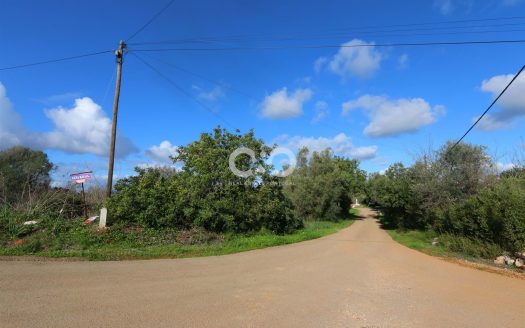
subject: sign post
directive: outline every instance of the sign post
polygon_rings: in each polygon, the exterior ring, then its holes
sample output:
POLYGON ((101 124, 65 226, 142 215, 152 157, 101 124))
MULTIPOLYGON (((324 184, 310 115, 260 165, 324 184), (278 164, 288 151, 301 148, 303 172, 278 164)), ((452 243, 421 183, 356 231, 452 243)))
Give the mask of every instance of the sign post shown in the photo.
POLYGON ((88 172, 83 172, 71 174, 70 176, 72 181, 73 181, 77 184, 81 184, 83 201, 84 205, 84 215, 86 219, 88 217, 87 210, 87 205, 85 197, 85 193, 84 184, 86 182, 92 178, 92 171, 86 171, 88 172))

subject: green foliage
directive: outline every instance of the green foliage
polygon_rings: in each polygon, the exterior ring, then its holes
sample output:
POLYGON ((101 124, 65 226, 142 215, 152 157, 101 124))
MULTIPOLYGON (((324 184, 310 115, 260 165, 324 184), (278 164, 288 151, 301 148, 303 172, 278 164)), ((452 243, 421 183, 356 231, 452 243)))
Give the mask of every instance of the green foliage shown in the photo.
POLYGON ((366 177, 364 171, 360 170, 357 161, 337 157, 328 149, 321 152, 314 152, 308 161, 308 151, 305 147, 298 155, 298 166, 286 180, 285 193, 294 205, 296 216, 308 220, 337 220, 348 217, 349 212, 353 198, 363 194, 366 177))
POLYGON ((486 256, 502 249, 509 251, 523 251, 525 247, 525 181, 519 169, 499 176, 491 175, 489 169, 492 164, 483 147, 464 144, 460 144, 454 149, 449 143, 434 154, 428 155, 417 161, 412 167, 406 168, 399 164, 392 165, 384 175, 375 174, 370 176, 367 182, 367 194, 369 203, 380 208, 384 212, 383 225, 392 228, 432 230, 451 235, 449 244, 452 251, 460 251, 475 256, 486 256), (482 253, 483 244, 488 249, 482 253))
POLYGON ((487 242, 495 243, 510 251, 522 251, 525 247, 525 180, 513 177, 502 177, 495 183, 483 189, 477 194, 461 202, 452 205, 444 211, 444 218, 446 231, 487 242))
POLYGON ((139 175, 119 181, 116 185, 116 192, 108 204, 112 222, 132 222, 147 227, 202 227, 210 231, 221 232, 240 232, 257 231, 263 228, 279 233, 290 232, 301 227, 302 222, 293 216, 291 204, 284 196, 279 178, 271 176, 271 167, 265 161, 272 149, 265 145, 263 141, 254 137, 253 130, 245 134, 232 134, 221 128, 216 128, 213 133, 203 133, 199 140, 179 148, 175 161, 184 164, 179 172, 162 169, 138 170, 139 175), (239 147, 246 147, 254 151, 256 155, 255 161, 251 161, 249 157, 241 155, 237 157, 237 166, 241 171, 251 169, 254 174, 246 178, 235 175, 229 168, 229 156, 239 147))
POLYGON ((179 196, 179 177, 175 170, 159 168, 151 169, 136 169, 138 175, 119 180, 115 185, 116 192, 109 201, 108 206, 110 215, 110 219, 112 223, 123 222, 130 224, 139 224, 143 226, 156 228, 173 226, 184 227, 190 226, 191 222, 184 220, 183 205, 179 196))
POLYGON ((439 239, 446 249, 452 252, 460 254, 468 257, 477 258, 483 258, 488 259, 497 257, 503 253, 503 249, 499 245, 489 241, 484 241, 479 239, 458 235, 445 234, 440 236, 439 239))
POLYGON ((248 234, 221 234, 210 232, 201 228, 195 228, 184 230, 168 228, 158 229, 143 228, 136 226, 113 225, 110 229, 99 231, 92 225, 86 225, 80 220, 69 220, 54 218, 49 218, 36 227, 33 233, 24 237, 24 243, 18 246, 4 243, 0 244, 0 255, 23 255, 30 254, 38 256, 57 257, 82 257, 94 260, 110 260, 170 257, 185 257, 206 256, 227 254, 261 248, 298 242, 321 237, 335 232, 350 225, 354 221, 348 220, 343 220, 336 223, 319 221, 307 223, 304 228, 299 229, 289 234, 276 234, 266 229, 248 234))
POLYGON ((50 172, 54 167, 49 161, 47 155, 41 151, 37 151, 22 147, 14 147, 0 152, 0 204, 11 204, 26 201, 38 193, 48 189, 50 182, 50 172))

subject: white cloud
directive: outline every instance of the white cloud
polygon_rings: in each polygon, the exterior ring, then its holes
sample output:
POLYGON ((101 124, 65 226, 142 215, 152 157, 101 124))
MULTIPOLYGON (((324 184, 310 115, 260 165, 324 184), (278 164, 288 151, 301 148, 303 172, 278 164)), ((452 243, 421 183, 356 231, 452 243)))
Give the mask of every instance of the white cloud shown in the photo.
POLYGON ((191 86, 195 91, 199 92, 198 93, 197 97, 201 100, 203 100, 209 102, 214 102, 220 99, 225 97, 225 93, 223 87, 219 86, 216 86, 210 90, 207 91, 195 85, 191 86))
POLYGON ((313 93, 310 89, 296 89, 294 93, 289 95, 286 87, 280 90, 276 91, 270 95, 266 96, 260 106, 261 110, 262 116, 267 118, 276 119, 290 118, 300 116, 303 112, 303 104, 309 100, 313 93))
POLYGON ((364 95, 355 100, 345 102, 342 106, 344 116, 350 111, 356 109, 363 109, 371 120, 364 130, 365 134, 372 137, 377 137, 392 136, 415 131, 424 126, 434 123, 440 115, 444 115, 445 109, 443 106, 439 105, 432 107, 423 98, 415 98, 409 99, 403 98, 392 100, 384 96, 364 95))
POLYGON ((295 136, 291 137, 284 135, 277 137, 275 141, 278 145, 289 148, 296 151, 306 146, 311 152, 315 151, 319 152, 329 148, 337 155, 363 160, 374 158, 377 153, 377 146, 355 147, 352 143, 350 137, 343 133, 340 133, 332 138, 320 137, 317 138, 313 137, 309 137, 295 136))
POLYGON ((0 150, 8 148, 22 143, 22 140, 27 134, 22 124, 20 115, 15 111, 11 102, 7 96, 6 90, 2 83, 0 83, 0 150))
POLYGON ((159 146, 155 145, 151 147, 146 151, 146 155, 158 162, 165 163, 173 163, 170 157, 178 155, 177 151, 179 147, 172 145, 170 141, 164 139, 159 146))
POLYGON ((336 55, 335 54, 329 62, 325 57, 318 58, 314 65, 316 71, 322 70, 325 66, 330 71, 344 78, 355 76, 361 78, 371 78, 379 68, 382 60, 385 57, 374 47, 374 43, 368 43, 362 40, 354 39, 343 44, 336 55))
MULTIPOLYGON (((74 106, 71 109, 60 107, 46 111, 47 117, 51 120, 55 127, 54 131, 43 134, 42 147, 45 148, 57 149, 72 153, 91 153, 102 156, 108 155, 111 132, 111 121, 102 110, 103 109, 90 98, 84 97, 75 100, 74 106)), ((120 136, 117 138, 116 155, 121 158, 137 150, 130 140, 125 137, 120 136)))
POLYGON ((497 172, 500 173, 505 171, 510 170, 516 167, 516 165, 512 163, 504 163, 498 162, 495 164, 497 172))
MULTIPOLYGON (((504 95, 500 98, 496 104, 499 106, 499 111, 487 114, 478 124, 479 129, 488 131, 508 127, 512 122, 520 117, 525 116, 525 91, 525 76, 520 75, 507 90, 504 95)), ((514 77, 513 73, 508 75, 499 75, 483 81, 481 85, 481 91, 492 93, 491 94, 494 99, 505 87, 512 79, 514 77)), ((473 120, 477 120, 476 116, 473 120)))
POLYGON ((448 15, 452 13, 455 9, 455 5, 454 5, 452 0, 435 0, 433 6, 436 9, 443 15, 448 15))
POLYGON ((324 101, 317 101, 315 104, 316 115, 315 116, 312 120, 313 123, 316 123, 324 119, 328 114, 328 104, 324 101))
MULTIPOLYGON (((31 131, 23 126, 20 116, 15 112, 11 103, 7 97, 5 87, 0 83, 0 148, 6 148, 17 145, 21 145, 37 149, 53 149, 71 153, 90 153, 102 156, 108 156, 111 131, 111 122, 100 106, 87 97, 76 99, 73 108, 59 107, 45 111, 46 116, 50 119, 54 126, 53 130, 49 132, 39 132, 31 131)), ((131 141, 122 135, 117 136, 116 157, 124 157, 137 150, 131 141)))

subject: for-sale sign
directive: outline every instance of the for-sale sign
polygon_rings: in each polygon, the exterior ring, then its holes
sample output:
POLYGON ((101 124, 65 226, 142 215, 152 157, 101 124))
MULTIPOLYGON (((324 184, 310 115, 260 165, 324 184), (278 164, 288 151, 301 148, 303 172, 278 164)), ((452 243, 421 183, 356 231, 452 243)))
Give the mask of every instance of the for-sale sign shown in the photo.
POLYGON ((92 178, 92 171, 88 171, 90 172, 85 172, 75 173, 70 175, 72 181, 73 181, 78 184, 84 183, 88 180, 92 178))

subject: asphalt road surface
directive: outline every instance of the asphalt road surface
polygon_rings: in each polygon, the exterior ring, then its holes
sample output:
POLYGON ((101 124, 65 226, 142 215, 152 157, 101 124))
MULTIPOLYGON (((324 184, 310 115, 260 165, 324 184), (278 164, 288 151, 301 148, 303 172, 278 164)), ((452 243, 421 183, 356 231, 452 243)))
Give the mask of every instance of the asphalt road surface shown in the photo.
POLYGON ((416 252, 396 243, 380 229, 370 210, 362 209, 364 219, 337 233, 317 240, 224 256, 186 259, 109 262, 62 262, 0 261, 0 327, 270 327, 525 327, 525 281, 461 266, 416 252))

